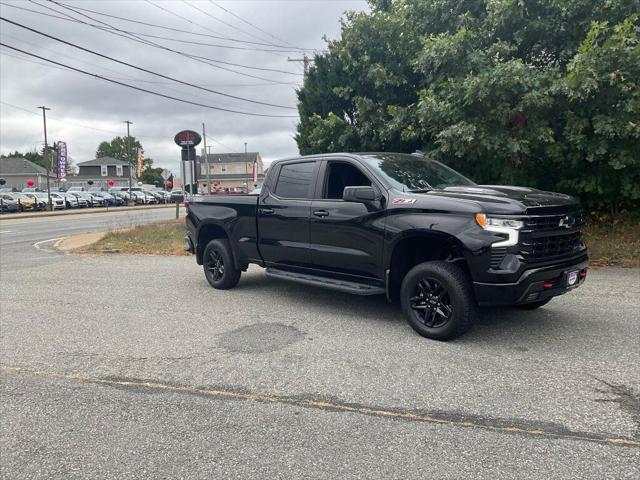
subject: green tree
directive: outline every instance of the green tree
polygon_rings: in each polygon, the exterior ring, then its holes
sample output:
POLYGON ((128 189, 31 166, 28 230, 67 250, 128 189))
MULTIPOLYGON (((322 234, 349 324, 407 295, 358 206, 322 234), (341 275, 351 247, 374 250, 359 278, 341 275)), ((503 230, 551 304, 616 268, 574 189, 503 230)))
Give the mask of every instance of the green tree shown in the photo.
POLYGON ((163 168, 153 168, 152 166, 148 166, 142 170, 142 175, 137 179, 146 184, 161 186, 164 184, 164 180, 162 177, 163 168))
POLYGON ((615 210, 637 206, 640 199, 640 89, 639 24, 640 0, 483 0, 371 0, 371 12, 348 13, 343 21, 341 38, 329 43, 326 53, 317 55, 303 86, 298 92, 300 121, 296 138, 301 153, 378 150, 411 152, 418 148, 482 183, 518 183, 577 194, 591 207, 615 210))
MULTIPOLYGON (((143 149, 142 145, 135 137, 131 136, 129 144, 127 137, 118 137, 113 138, 110 142, 105 141, 101 142, 98 147, 96 153, 96 158, 107 156, 126 162, 131 161, 134 165, 137 163, 138 153, 138 149, 143 149), (128 153, 128 147, 130 144, 130 149, 128 153)), ((143 166, 149 165, 148 158, 146 164, 143 160, 143 166)))

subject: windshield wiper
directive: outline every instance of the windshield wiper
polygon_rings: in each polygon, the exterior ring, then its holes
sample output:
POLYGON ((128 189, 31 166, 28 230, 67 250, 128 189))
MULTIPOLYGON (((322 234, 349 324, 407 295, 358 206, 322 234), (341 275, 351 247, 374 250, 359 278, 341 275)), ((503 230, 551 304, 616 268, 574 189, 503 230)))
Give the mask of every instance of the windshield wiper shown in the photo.
POLYGON ((424 189, 420 189, 408 190, 408 192, 413 193, 426 193, 433 190, 432 188, 422 188, 424 189))

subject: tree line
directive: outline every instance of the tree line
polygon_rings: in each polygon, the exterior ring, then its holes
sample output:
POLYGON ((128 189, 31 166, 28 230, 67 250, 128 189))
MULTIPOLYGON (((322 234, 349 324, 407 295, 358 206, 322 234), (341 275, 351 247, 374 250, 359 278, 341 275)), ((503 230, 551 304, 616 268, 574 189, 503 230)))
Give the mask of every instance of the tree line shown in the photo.
POLYGON ((526 185, 578 195, 590 209, 615 213, 625 210, 637 210, 640 205, 640 0, 384 0, 369 0, 370 12, 348 12, 343 19, 340 39, 329 42, 326 52, 316 55, 302 88, 298 92, 300 120, 295 138, 302 154, 344 151, 424 151, 427 156, 442 161, 480 183, 504 183, 526 185))

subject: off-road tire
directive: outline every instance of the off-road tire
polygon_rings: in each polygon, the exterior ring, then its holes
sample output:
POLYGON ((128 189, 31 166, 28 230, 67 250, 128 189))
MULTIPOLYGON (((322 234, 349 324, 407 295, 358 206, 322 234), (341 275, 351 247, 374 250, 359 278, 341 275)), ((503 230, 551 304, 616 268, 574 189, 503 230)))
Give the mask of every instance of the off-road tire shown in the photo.
POLYGON ((462 335, 470 329, 476 314, 476 304, 468 276, 462 269, 451 263, 440 261, 423 262, 412 268, 404 277, 400 290, 400 300, 402 309, 411 327, 419 334, 427 338, 444 341, 453 339, 462 335), (432 315, 440 317, 440 321, 446 322, 440 325, 435 322, 430 323, 426 316, 430 307, 420 310, 423 299, 427 304, 430 300, 436 307, 430 309, 437 311, 432 315), (425 285, 425 280, 429 286, 438 285, 442 288, 430 288, 429 291, 434 293, 426 294, 420 285, 425 285), (446 321, 442 313, 445 308, 449 308, 450 312, 446 321), (436 294, 443 290, 446 294, 436 294))
POLYGON ((234 287, 238 284, 241 274, 241 270, 236 269, 234 263, 230 245, 228 241, 223 239, 216 239, 209 242, 205 248, 203 255, 203 267, 206 279, 213 288, 220 289, 230 289, 234 287))

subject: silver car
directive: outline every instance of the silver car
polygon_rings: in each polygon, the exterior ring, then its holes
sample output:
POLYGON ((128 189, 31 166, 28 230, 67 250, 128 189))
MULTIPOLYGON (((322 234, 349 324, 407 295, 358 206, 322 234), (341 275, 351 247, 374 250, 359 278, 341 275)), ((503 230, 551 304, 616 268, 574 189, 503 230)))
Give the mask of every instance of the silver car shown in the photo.
POLYGON ((51 196, 56 195, 63 199, 65 202, 66 208, 77 208, 80 206, 77 197, 69 193, 63 192, 55 192, 55 194, 53 192, 51 196))
MULTIPOLYGON (((65 202, 63 199, 54 196, 54 193, 51 193, 51 203, 53 209, 63 209, 66 207, 65 202)), ((37 192, 33 194, 40 200, 48 204, 49 200, 48 194, 44 192, 37 192)))

